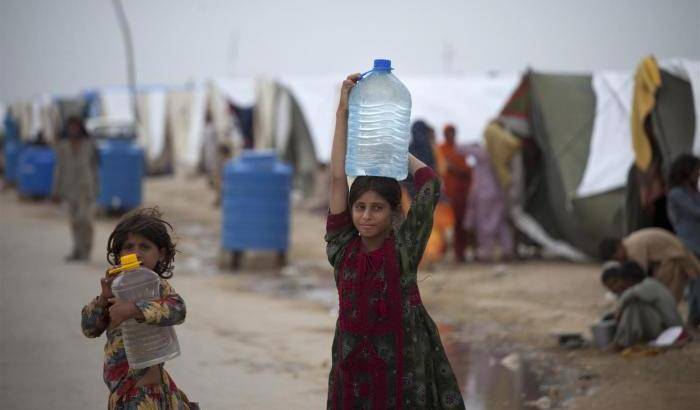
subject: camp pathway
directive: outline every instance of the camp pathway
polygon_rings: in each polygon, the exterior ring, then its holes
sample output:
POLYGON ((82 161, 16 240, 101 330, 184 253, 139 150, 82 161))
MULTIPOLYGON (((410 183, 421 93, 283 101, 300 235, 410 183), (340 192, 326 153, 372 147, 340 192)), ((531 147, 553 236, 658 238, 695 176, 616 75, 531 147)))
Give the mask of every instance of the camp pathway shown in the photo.
MULTIPOLYGON (((108 392, 102 380, 102 366, 104 338, 88 339, 80 332, 80 309, 99 292, 99 277, 106 267, 103 252, 107 237, 116 220, 102 219, 98 222, 92 261, 85 264, 64 264, 63 257, 70 245, 68 226, 58 208, 47 203, 21 202, 11 190, 0 193, 0 228, 3 234, 0 246, 0 302, 0 402, 3 408, 20 409, 54 408, 59 409, 92 409, 105 407, 108 392)), ((183 390, 206 409, 293 409, 322 408, 325 404, 328 365, 334 319, 327 312, 301 301, 278 300, 237 290, 229 275, 191 275, 184 272, 176 273, 171 283, 186 301, 188 310, 186 322, 176 328, 182 351, 181 356, 167 363, 166 367, 183 390)))

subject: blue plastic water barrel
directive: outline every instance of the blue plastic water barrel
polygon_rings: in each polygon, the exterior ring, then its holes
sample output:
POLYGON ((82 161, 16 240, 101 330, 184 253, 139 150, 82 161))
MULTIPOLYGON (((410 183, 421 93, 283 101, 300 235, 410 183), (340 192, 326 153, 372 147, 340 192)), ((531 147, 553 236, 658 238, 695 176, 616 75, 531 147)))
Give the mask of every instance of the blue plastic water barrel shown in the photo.
POLYGON ((222 198, 222 249, 234 251, 253 250, 267 250, 285 252, 289 247, 290 198, 292 170, 290 166, 279 162, 272 151, 244 151, 238 158, 227 163, 224 172, 222 198))
POLYGON ((98 143, 100 161, 99 168, 99 186, 98 205, 105 210, 116 210, 125 211, 138 207, 142 202, 142 186, 144 171, 144 157, 143 150, 131 139, 117 139, 102 139, 98 143))
POLYGON ((24 195, 38 197, 46 197, 50 195, 52 186, 54 168, 56 157, 53 149, 46 146, 37 146, 27 145, 22 151, 18 158, 17 173, 17 184, 19 192, 24 195))
POLYGON ((13 183, 17 182, 18 166, 19 155, 20 155, 25 145, 16 139, 8 139, 5 143, 5 178, 8 182, 13 183))

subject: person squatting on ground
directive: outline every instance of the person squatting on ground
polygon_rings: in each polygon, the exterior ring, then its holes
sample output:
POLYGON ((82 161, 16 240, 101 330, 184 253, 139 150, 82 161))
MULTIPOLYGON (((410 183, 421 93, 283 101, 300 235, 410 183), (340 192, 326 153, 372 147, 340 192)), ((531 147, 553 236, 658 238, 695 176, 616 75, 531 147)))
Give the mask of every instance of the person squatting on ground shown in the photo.
MULTIPOLYGON (((700 159, 690 154, 685 154, 680 156, 672 163, 668 179, 670 187, 667 197, 667 205, 669 218, 677 235, 686 247, 692 251, 696 258, 700 258, 700 188, 699 184, 700 166, 700 159)), ((689 280, 688 305, 689 312, 688 317, 688 325, 696 329, 700 323, 700 280, 696 277, 689 280)))
POLYGON ((643 271, 668 287, 678 303, 682 298, 684 289, 689 278, 697 277, 700 272, 700 262, 683 244, 675 235, 661 228, 646 228, 634 232, 621 240, 616 238, 604 238, 599 245, 600 258, 604 261, 613 260, 620 262, 633 261, 640 265, 643 271))
POLYGON ((682 326, 682 318, 676 307, 676 302, 667 287, 652 277, 648 277, 636 262, 626 262, 621 265, 611 267, 603 271, 601 278, 602 284, 618 297, 615 318, 617 325, 613 343, 615 348, 622 349, 655 340, 664 330, 674 326, 682 326))
POLYGON ((81 119, 77 117, 70 117, 67 121, 64 138, 59 141, 56 146, 56 160, 52 185, 52 199, 56 201, 63 200, 67 203, 74 249, 65 257, 67 261, 86 260, 90 257, 94 232, 93 224, 95 202, 98 192, 98 156, 96 147, 87 132, 81 119))
POLYGON ((131 212, 123 217, 109 237, 107 247, 107 259, 111 265, 120 265, 120 257, 134 252, 144 266, 161 276, 159 299, 134 303, 115 299, 111 289, 112 282, 118 275, 106 276, 100 280, 101 293, 82 309, 81 327, 84 335, 90 338, 96 338, 106 331, 107 339, 104 350, 103 379, 109 390, 108 409, 113 410, 161 409, 176 410, 198 409, 198 405, 189 402, 186 396, 176 385, 164 368, 163 363, 143 369, 130 369, 127 359, 120 324, 130 319, 156 326, 169 326, 183 323, 186 315, 185 303, 166 280, 171 278, 176 248, 167 230, 173 227, 165 221, 157 208, 146 208, 131 212))
POLYGON ((401 191, 398 181, 390 178, 366 176, 357 177, 348 192, 345 164, 349 92, 361 77, 354 73, 343 82, 337 114, 331 161, 331 198, 325 238, 328 258, 333 268, 339 299, 339 312, 332 349, 332 365, 329 376, 327 408, 341 410, 360 408, 387 409, 465 409, 457 382, 440 340, 437 328, 422 304, 417 284, 417 269, 431 230, 434 209, 440 194, 440 181, 431 169, 409 153, 409 169, 414 179, 417 193, 405 220, 400 211, 401 191))

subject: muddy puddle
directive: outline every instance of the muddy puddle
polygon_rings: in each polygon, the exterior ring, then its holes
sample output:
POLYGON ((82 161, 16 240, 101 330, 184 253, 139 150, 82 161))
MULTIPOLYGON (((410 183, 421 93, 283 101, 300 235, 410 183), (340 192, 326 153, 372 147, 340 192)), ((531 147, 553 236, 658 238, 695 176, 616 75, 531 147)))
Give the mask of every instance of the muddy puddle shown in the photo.
POLYGON ((542 354, 524 348, 503 343, 499 344, 481 342, 471 343, 463 337, 455 337, 454 333, 461 333, 464 329, 457 329, 447 324, 438 324, 445 349, 462 390, 467 410, 505 410, 550 409, 559 408, 578 393, 580 376, 577 370, 562 367, 548 359, 542 354))

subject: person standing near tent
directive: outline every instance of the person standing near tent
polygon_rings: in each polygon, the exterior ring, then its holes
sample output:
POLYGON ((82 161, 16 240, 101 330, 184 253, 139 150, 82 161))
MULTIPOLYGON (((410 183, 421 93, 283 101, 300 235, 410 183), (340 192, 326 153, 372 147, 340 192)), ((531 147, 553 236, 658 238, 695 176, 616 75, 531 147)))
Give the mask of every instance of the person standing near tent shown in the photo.
POLYGON ((464 228, 476 234, 476 259, 482 262, 488 262, 506 260, 510 260, 514 255, 513 233, 510 227, 507 217, 506 199, 493 169, 486 149, 477 144, 471 144, 463 149, 473 166, 472 170, 474 177, 471 192, 468 197, 464 220, 464 228))
POLYGON ((348 76, 342 85, 337 112, 331 157, 330 207, 326 227, 327 257, 333 268, 339 299, 339 313, 332 348, 332 365, 329 376, 327 408, 336 410, 401 408, 406 409, 464 409, 465 405, 457 382, 441 342, 437 327, 428 314, 421 300, 417 280, 417 269, 431 230, 434 208, 440 196, 440 182, 432 169, 408 153, 409 170, 414 179, 417 193, 406 217, 401 212, 401 187, 396 179, 374 176, 360 176, 355 178, 349 191, 345 171, 348 118, 348 95, 360 77, 359 73, 348 76))
POLYGON ((467 164, 464 156, 458 150, 456 144, 456 130, 453 125, 449 124, 444 127, 444 143, 439 146, 440 152, 446 163, 446 173, 442 175, 445 186, 445 193, 452 207, 455 219, 454 234, 454 247, 455 257, 457 262, 465 262, 465 257, 464 253, 467 245, 467 232, 463 226, 463 222, 465 214, 467 199, 471 185, 472 173, 471 167, 467 164))
MULTIPOLYGON (((700 166, 700 159, 690 154, 685 154, 680 156, 672 163, 669 175, 669 184, 671 188, 667 196, 667 202, 669 217, 678 236, 685 246, 691 250, 697 258, 700 258, 700 190, 699 186, 700 166)), ((690 327, 697 327, 700 323, 700 279, 696 278, 689 280, 688 306, 689 304, 688 323, 690 327)))
POLYGON ((73 250, 65 257, 66 261, 80 261, 89 259, 91 251, 94 232, 93 225, 95 203, 98 192, 98 153, 95 145, 85 128, 82 120, 78 117, 71 117, 67 120, 64 136, 56 145, 56 161, 52 185, 52 199, 56 202, 63 200, 67 202, 73 241, 73 250))
POLYGON ((605 261, 610 260, 616 260, 620 262, 633 261, 640 265, 646 274, 652 276, 668 287, 678 303, 681 300, 685 286, 689 278, 694 278, 700 275, 700 262, 683 244, 675 235, 663 229, 657 228, 646 228, 634 232, 621 240, 617 238, 604 238, 599 245, 600 258, 605 261))

